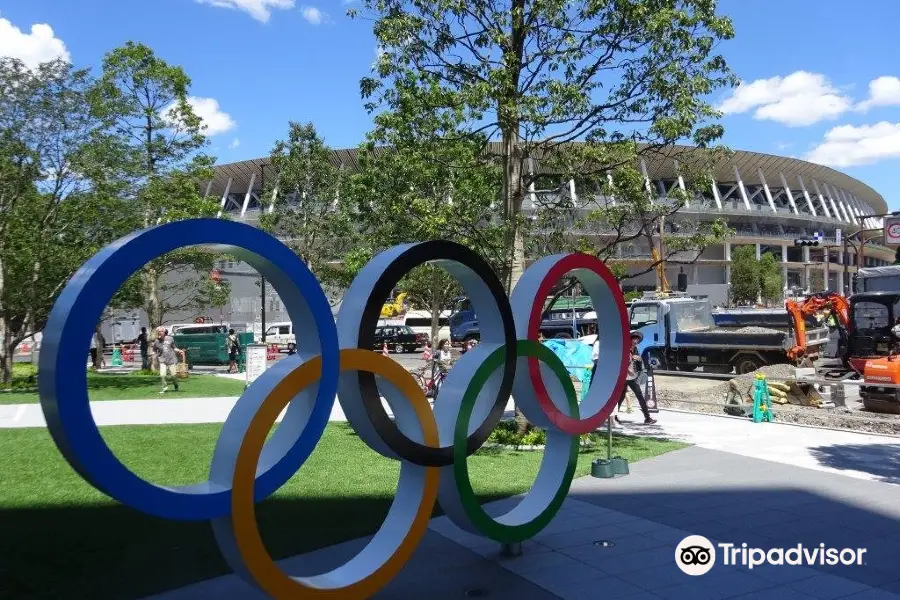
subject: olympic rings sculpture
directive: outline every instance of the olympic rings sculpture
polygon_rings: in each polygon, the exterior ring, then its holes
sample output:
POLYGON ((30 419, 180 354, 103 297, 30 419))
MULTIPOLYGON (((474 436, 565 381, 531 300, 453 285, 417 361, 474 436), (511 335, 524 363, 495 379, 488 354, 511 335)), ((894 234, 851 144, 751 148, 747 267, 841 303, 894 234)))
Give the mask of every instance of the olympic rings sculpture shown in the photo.
POLYGON ((41 405, 52 437, 66 460, 92 486, 129 507, 165 519, 190 521, 209 520, 224 557, 238 574, 273 598, 327 597, 366 598, 376 593, 398 573, 424 535, 436 500, 458 527, 500 542, 519 542, 534 536, 549 523, 565 498, 574 474, 580 435, 598 428, 610 415, 624 387, 630 336, 622 294, 613 276, 600 260, 583 254, 549 256, 532 263, 507 299, 498 277, 475 252, 447 240, 405 244, 381 252, 364 267, 348 289, 336 320, 317 280, 299 257, 273 236, 248 225, 215 219, 194 219, 165 224, 135 232, 103 248, 77 271, 60 295, 45 327, 39 364, 41 405), (208 482, 182 487, 163 487, 142 479, 123 465, 106 445, 90 411, 84 362, 93 329, 116 290, 145 263, 170 251, 194 245, 212 245, 250 264, 273 284, 298 332, 296 355, 276 363, 247 388, 226 419, 215 448, 208 482), (255 520, 255 504, 271 495, 300 468, 324 433, 336 396, 351 426, 372 450, 402 462, 397 492, 385 522, 366 547, 345 565, 315 577, 293 577, 279 569, 264 546, 255 520), (459 281, 478 314, 481 343, 459 359, 445 380, 433 411, 415 380, 401 365, 372 350, 381 304, 404 275, 426 261, 440 265, 459 281), (511 394, 529 421, 547 430, 546 450, 534 485, 517 507, 494 519, 479 506, 468 475, 466 458, 482 446, 502 417, 511 394), (545 299, 557 279, 573 272, 591 297, 598 320, 602 356, 592 385, 580 406, 563 363, 537 340, 545 299), (266 436, 285 407, 284 419, 267 442, 266 436), (393 418, 383 409, 382 395, 391 407, 393 418))

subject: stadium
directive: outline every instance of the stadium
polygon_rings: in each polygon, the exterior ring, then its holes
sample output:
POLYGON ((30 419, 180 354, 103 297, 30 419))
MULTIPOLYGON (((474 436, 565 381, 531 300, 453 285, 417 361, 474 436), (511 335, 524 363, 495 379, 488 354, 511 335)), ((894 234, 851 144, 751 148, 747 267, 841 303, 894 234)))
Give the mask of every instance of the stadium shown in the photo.
MULTIPOLYGON (((736 150, 712 168, 713 185, 695 196, 678 214, 678 218, 696 224, 723 218, 736 233, 724 243, 706 248, 693 264, 667 267, 666 276, 673 288, 679 280, 696 290, 723 288, 730 282, 731 249, 745 245, 754 245, 758 256, 771 251, 781 262, 786 291, 823 287, 846 294, 856 268, 892 264, 895 250, 882 245, 879 230, 888 207, 883 197, 868 185, 837 170, 793 158, 736 150), (818 246, 795 247, 795 239, 822 236, 818 246), (856 239, 845 247, 845 239, 856 234, 856 239), (861 253, 859 238, 865 239, 861 253)), ((219 200, 222 212, 234 219, 256 225, 261 211, 270 211, 281 202, 291 202, 291 195, 270 186, 274 174, 267 157, 216 166, 214 178, 200 191, 219 200)), ((218 272, 232 283, 231 303, 207 317, 214 321, 251 324, 259 321, 262 298, 258 275, 246 264, 227 262, 218 264, 218 272)), ((592 205, 615 201, 601 195, 596 187, 578 179, 562 181, 532 162, 530 166, 538 176, 526 199, 524 211, 532 211, 549 196, 564 196, 575 211, 589 211, 592 205)), ((679 163, 686 164, 697 151, 691 147, 679 146, 662 155, 649 155, 638 164, 651 195, 663 199, 673 190, 686 185, 679 177, 679 163)), ((646 271, 652 262, 650 245, 637 240, 619 245, 616 258, 633 273, 646 271)), ((274 291, 268 286, 265 295, 266 322, 270 324, 289 319, 274 291)), ((653 290, 658 286, 658 273, 650 271, 622 282, 625 290, 653 290)), ((356 149, 333 150, 332 159, 335 166, 352 172, 357 166, 356 149)), ((196 319, 196 315, 173 315, 175 322, 196 319)), ((665 232, 666 237, 680 233, 665 232)))

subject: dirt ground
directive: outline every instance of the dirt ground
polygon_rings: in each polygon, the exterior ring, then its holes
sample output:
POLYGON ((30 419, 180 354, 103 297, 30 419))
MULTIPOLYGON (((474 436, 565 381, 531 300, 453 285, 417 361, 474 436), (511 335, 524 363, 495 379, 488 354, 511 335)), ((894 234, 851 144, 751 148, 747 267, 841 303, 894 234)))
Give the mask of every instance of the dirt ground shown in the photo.
MULTIPOLYGON (((880 414, 866 411, 859 400, 857 386, 847 386, 847 396, 845 405, 831 408, 821 408, 792 405, 772 405, 776 420, 785 422, 862 432, 895 435, 900 436, 900 415, 880 414)), ((660 407, 712 414, 726 414, 724 407, 728 386, 728 381, 683 377, 656 376, 657 400, 660 407)), ((777 365, 764 368, 768 378, 772 380, 793 375, 793 369, 787 365, 777 365)), ((742 383, 752 381, 753 375, 741 377, 742 383)), ((829 397, 826 390, 825 399, 829 397)))

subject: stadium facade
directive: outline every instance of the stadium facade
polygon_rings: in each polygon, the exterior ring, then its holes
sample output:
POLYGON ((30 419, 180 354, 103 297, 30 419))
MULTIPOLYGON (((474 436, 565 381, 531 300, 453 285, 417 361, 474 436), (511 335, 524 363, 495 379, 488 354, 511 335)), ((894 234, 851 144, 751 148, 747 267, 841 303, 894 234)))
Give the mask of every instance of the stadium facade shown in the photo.
MULTIPOLYGON (((781 262, 786 288, 808 289, 813 279, 823 281, 827 272, 827 289, 846 293, 858 264, 865 267, 892 264, 895 250, 880 244, 881 216, 888 211, 884 198, 870 186, 839 171, 794 158, 737 150, 712 167, 713 185, 699 193, 677 214, 680 221, 698 224, 721 218, 737 233, 726 242, 705 249, 693 265, 669 266, 665 275, 673 288, 682 272, 690 284, 715 287, 730 282, 731 251, 738 246, 753 245, 758 255, 772 251, 781 262), (867 239, 862 256, 857 256, 858 241, 846 253, 837 239, 867 230, 877 230, 861 236, 867 239), (819 247, 795 247, 794 239, 812 237, 822 235, 819 247), (814 271, 822 272, 822 280, 813 276, 814 271)), ((217 166, 214 178, 200 191, 219 200, 223 215, 256 225, 262 212, 271 211, 281 202, 291 202, 291 196, 271 185, 274 174, 267 157, 217 166)), ((262 299, 258 276, 248 265, 223 261, 217 269, 232 285, 231 304, 205 315, 210 321, 259 324, 262 299)), ((593 205, 616 201, 603 196, 596 185, 577 179, 563 181, 532 163, 530 167, 540 176, 526 198, 524 211, 532 211, 549 197, 563 197, 573 211, 589 211, 593 205)), ((662 155, 653 155, 639 161, 649 194, 664 200, 673 190, 686 187, 679 175, 679 164, 689 164, 698 151, 681 145, 662 155)), ((651 249, 645 241, 637 240, 619 245, 616 258, 634 273, 645 270, 652 264, 651 249)), ((270 287, 265 296, 267 324, 289 320, 276 294, 270 287)), ((351 172, 358 167, 355 149, 333 151, 333 165, 351 172)), ((624 281, 625 289, 655 289, 658 280, 654 271, 624 281)), ((184 314, 167 317, 168 322, 193 322, 197 316, 184 314)))

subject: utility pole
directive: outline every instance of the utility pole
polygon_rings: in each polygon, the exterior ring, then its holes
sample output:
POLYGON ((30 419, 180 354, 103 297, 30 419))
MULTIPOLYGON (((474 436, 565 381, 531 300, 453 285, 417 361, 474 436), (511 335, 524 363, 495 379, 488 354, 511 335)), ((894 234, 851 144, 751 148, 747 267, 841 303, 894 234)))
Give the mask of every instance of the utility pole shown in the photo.
POLYGON ((264 276, 261 276, 260 280, 261 296, 261 340, 264 344, 266 340, 266 308, 265 304, 266 300, 266 281, 264 276))
MULTIPOLYGON (((261 275, 260 281, 261 295, 261 342, 266 343, 266 282, 265 277, 261 275)), ((265 164, 260 164, 261 172, 261 194, 264 194, 265 190, 265 164)))

